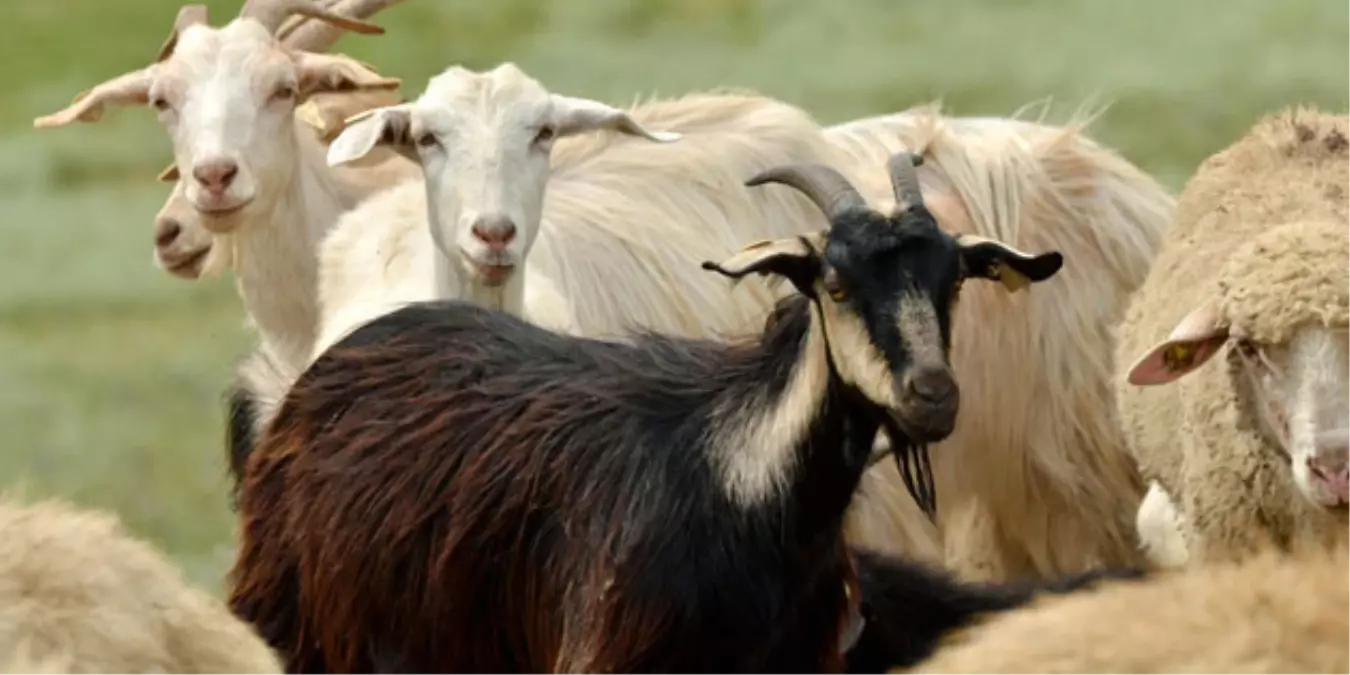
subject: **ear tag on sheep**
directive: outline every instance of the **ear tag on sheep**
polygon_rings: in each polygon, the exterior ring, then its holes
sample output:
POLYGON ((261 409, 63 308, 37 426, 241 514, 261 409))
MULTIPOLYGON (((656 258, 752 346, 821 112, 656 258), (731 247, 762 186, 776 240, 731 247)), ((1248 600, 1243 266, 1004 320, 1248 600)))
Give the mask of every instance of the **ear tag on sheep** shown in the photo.
POLYGON ((996 274, 998 279, 1009 293, 1014 293, 1028 287, 1030 283, 1030 279, 1013 268, 1006 263, 999 263, 996 274))
POLYGON ((1162 356, 1166 368, 1173 371, 1181 371, 1189 368, 1194 360, 1196 354, 1196 350, 1192 344, 1179 342, 1172 345, 1165 350, 1162 356))

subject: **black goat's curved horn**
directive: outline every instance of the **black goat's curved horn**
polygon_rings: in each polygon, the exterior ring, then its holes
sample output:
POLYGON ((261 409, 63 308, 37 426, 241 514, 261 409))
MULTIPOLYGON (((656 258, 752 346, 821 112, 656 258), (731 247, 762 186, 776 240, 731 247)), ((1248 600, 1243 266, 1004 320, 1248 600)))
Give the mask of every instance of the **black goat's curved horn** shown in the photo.
POLYGON ((771 183, 779 183, 793 187, 809 198, 831 219, 850 209, 867 209, 866 201, 853 185, 837 170, 822 164, 797 164, 765 170, 745 182, 748 187, 771 183))
POLYGON ((897 212, 923 206, 923 198, 915 168, 923 164, 923 159, 921 155, 904 151, 895 154, 888 160, 887 167, 890 176, 895 199, 897 212))

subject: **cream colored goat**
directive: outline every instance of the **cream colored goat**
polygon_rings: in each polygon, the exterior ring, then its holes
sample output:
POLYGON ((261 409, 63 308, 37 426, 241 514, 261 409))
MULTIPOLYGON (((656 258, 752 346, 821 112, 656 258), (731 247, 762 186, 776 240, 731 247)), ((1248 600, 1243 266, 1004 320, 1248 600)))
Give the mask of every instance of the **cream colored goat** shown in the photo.
MULTIPOLYGON (((203 226, 215 235, 215 246, 228 247, 242 297, 262 336, 289 364, 304 363, 312 346, 316 324, 317 243, 339 215, 378 189, 419 174, 416 166, 390 154, 380 167, 336 173, 324 161, 325 145, 311 133, 297 133, 294 113, 297 102, 319 92, 394 91, 400 81, 382 77, 359 62, 340 55, 325 55, 284 46, 272 35, 289 15, 296 13, 364 34, 383 32, 378 27, 321 7, 308 0, 249 0, 238 18, 218 29, 207 25, 204 5, 185 6, 157 63, 99 84, 62 111, 34 121, 39 128, 99 120, 106 105, 152 104, 173 140, 176 166, 189 168, 182 193, 199 214, 203 226)), ((350 0, 346 6, 369 14, 388 3, 350 0)))
POLYGON ((742 184, 748 176, 776 165, 801 162, 843 163, 813 121, 799 109, 768 98, 738 94, 700 94, 619 109, 599 102, 552 94, 509 62, 482 74, 454 67, 435 77, 417 103, 388 108, 352 123, 331 146, 330 163, 348 162, 385 143, 421 159, 428 179, 375 197, 346 215, 323 246, 320 289, 323 323, 316 355, 356 325, 393 305, 434 295, 476 299, 533 318, 556 317, 550 326, 594 336, 620 337, 637 328, 691 336, 742 331, 760 322, 774 295, 762 281, 745 281, 730 300, 722 281, 689 273, 701 259, 718 259, 747 239, 776 238, 826 225, 816 209, 788 189, 748 190, 742 184), (536 302, 526 296, 534 287, 557 292, 567 304, 536 302), (574 135, 604 128, 625 133, 574 135), (518 269, 524 264, 532 281, 526 283, 518 269), (439 289, 417 281, 435 278, 439 289))
POLYGON ((180 571, 152 546, 128 535, 114 515, 76 508, 57 499, 26 504, 5 495, 0 498, 0 665, 5 672, 129 673, 282 673, 278 658, 249 625, 235 617, 219 599, 188 584, 180 571))

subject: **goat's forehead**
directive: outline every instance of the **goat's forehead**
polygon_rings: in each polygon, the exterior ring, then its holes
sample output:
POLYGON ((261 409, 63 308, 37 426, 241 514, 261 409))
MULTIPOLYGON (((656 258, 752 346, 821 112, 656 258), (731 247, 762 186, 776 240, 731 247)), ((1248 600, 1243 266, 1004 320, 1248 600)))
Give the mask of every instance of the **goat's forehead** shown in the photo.
POLYGON ((521 114, 529 114, 542 109, 549 104, 550 94, 536 81, 516 71, 500 68, 479 74, 459 67, 452 67, 431 79, 417 102, 425 107, 447 109, 461 115, 495 115, 514 112, 521 114))
POLYGON ((190 78, 193 74, 207 68, 219 68, 223 66, 235 71, 244 72, 256 68, 272 67, 288 61, 287 56, 265 29, 254 21, 235 21, 221 28, 198 25, 191 26, 181 34, 168 65, 176 71, 190 78))

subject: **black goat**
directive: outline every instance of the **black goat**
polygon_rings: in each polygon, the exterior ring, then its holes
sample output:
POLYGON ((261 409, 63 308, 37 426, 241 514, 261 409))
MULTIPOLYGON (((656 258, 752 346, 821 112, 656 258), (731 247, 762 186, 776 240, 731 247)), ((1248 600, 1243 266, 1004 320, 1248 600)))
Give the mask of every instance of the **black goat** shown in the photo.
POLYGON ((873 211, 837 171, 818 165, 766 171, 748 184, 782 182, 808 195, 831 219, 829 232, 753 245, 711 269, 734 279, 753 273, 778 275, 800 292, 778 303, 759 339, 730 344, 646 334, 626 343, 563 336, 494 310, 453 301, 413 304, 375 319, 327 351, 296 382, 248 461, 239 500, 243 542, 231 578, 230 605, 284 655, 291 670, 369 671, 380 662, 415 671, 658 672, 841 670, 841 635, 853 610, 846 589, 853 575, 841 533, 842 519, 881 427, 898 450, 945 437, 952 429, 960 398, 946 358, 950 335, 948 312, 963 280, 1015 273, 1039 282, 1059 271, 1060 254, 1027 255, 990 240, 948 236, 921 203, 909 155, 891 160, 898 210, 891 217, 873 211))

